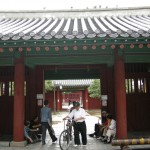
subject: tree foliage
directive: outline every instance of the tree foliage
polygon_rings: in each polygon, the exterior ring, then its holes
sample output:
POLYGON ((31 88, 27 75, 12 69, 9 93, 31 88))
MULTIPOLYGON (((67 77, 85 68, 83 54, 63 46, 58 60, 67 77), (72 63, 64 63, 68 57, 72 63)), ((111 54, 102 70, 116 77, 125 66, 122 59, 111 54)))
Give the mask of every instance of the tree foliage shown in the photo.
POLYGON ((51 80, 45 80, 45 93, 50 92, 48 91, 53 91, 54 87, 51 80))
POLYGON ((93 81, 89 88, 88 87, 89 96, 92 98, 100 98, 101 93, 100 92, 100 80, 98 79, 97 79, 93 80, 93 81))

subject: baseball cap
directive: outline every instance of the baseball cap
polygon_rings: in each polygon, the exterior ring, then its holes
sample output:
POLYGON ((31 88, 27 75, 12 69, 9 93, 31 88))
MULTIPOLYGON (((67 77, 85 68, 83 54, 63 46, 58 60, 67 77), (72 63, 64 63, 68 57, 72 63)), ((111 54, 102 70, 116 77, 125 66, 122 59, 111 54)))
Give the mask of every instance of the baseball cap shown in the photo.
POLYGON ((80 106, 80 103, 78 102, 77 101, 74 105, 74 107, 76 107, 80 106))
POLYGON ((73 101, 73 105, 75 108, 76 101, 73 101))

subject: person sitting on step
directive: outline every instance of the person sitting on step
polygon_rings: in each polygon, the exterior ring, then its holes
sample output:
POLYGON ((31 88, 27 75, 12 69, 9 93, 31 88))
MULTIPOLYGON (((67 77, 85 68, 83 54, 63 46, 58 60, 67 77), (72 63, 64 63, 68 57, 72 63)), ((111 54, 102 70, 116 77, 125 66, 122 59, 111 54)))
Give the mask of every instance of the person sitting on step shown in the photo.
POLYGON ((36 134, 39 139, 41 138, 42 130, 41 124, 37 115, 35 116, 34 116, 30 122, 30 129, 36 129, 37 130, 36 134))
POLYGON ((25 121, 24 124, 24 135, 27 140, 29 143, 33 143, 39 141, 40 141, 38 137, 36 135, 36 131, 37 133, 38 129, 32 129, 28 128, 30 127, 30 121, 25 121))
POLYGON ((115 137, 116 133, 116 121, 114 120, 112 115, 110 113, 107 117, 108 123, 108 127, 106 128, 105 129, 103 133, 104 139, 101 140, 106 144, 107 143, 111 143, 111 138, 114 137, 115 137))
POLYGON ((88 135, 91 137, 95 137, 98 138, 102 136, 103 131, 105 128, 106 127, 107 127, 108 122, 107 121, 107 117, 108 113, 106 111, 102 111, 102 117, 99 117, 98 119, 98 123, 96 123, 94 129, 94 133, 88 135), (102 124, 99 123, 100 118, 102 120, 102 124))

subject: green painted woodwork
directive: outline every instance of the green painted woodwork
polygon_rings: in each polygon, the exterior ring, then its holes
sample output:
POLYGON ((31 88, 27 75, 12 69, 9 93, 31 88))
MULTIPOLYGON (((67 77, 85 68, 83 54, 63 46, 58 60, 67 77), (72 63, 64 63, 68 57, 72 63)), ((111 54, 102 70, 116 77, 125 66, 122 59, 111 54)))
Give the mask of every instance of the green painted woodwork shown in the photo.
POLYGON ((0 46, 3 47, 9 47, 7 46, 15 47, 22 46, 20 47, 35 46, 60 46, 71 45, 69 46, 78 45, 84 45, 103 44, 129 44, 144 43, 148 43, 149 40, 150 42, 150 37, 146 38, 142 37, 136 38, 130 38, 132 37, 124 38, 120 37, 116 38, 106 38, 108 37, 102 38, 100 38, 96 37, 98 38, 85 39, 87 38, 81 39, 70 39, 72 40, 66 39, 53 39, 47 40, 43 39, 37 40, 31 39, 26 41, 26 40, 9 41, 0 41, 0 46))
POLYGON ((50 79, 54 79, 52 80, 58 79, 56 80, 61 79, 98 79, 100 77, 100 73, 98 69, 89 69, 91 70, 84 69, 80 70, 80 69, 73 70, 69 69, 70 70, 60 70, 56 71, 50 70, 46 70, 44 73, 44 78, 45 80, 50 79))
POLYGON ((135 62, 150 63, 150 48, 147 48, 147 44, 149 43, 150 39, 150 38, 145 38, 141 37, 136 39, 134 38, 122 38, 118 37, 118 38, 104 38, 82 39, 74 39, 70 40, 66 39, 60 39, 43 40, 45 39, 39 40, 33 40, 33 39, 25 41, 26 40, 8 41, 0 41, 0 48, 3 48, 3 52, 0 52, 0 66, 14 65, 14 58, 16 58, 20 57, 20 52, 18 51, 19 47, 23 48, 23 51, 25 59, 25 65, 31 67, 31 68, 35 66, 36 65, 49 65, 76 64, 106 64, 111 67, 114 63, 114 51, 111 47, 112 43, 113 44, 115 45, 117 50, 118 50, 118 55, 124 55, 125 61, 125 63, 133 63, 135 62), (142 43, 144 46, 143 48, 139 48, 138 45, 142 43), (121 49, 119 45, 124 44, 125 48, 121 49), (134 48, 130 48, 130 44, 134 44, 135 46, 134 48), (101 45, 105 45, 107 47, 104 49, 102 49, 101 45), (92 49, 92 45, 96 45, 96 49, 92 49), (64 50, 64 46, 68 46, 68 50, 64 50), (76 50, 73 49, 74 46, 78 46, 78 49, 76 50), (49 51, 45 51, 45 47, 49 47, 49 51), (13 48, 13 52, 9 52, 9 48, 13 48), (38 51, 36 51, 36 47, 38 47, 41 49, 38 51), (83 49, 83 46, 87 46, 86 50, 83 49), (58 51, 55 50, 55 47, 59 47, 58 51), (27 48, 31 48, 31 51, 27 51, 27 48))
POLYGON ((0 66, 13 66, 14 64, 14 59, 12 58, 0 58, 0 66))
POLYGON ((133 63, 144 63, 142 62, 146 63, 150 63, 150 53, 149 55, 145 54, 146 55, 142 55, 136 56, 138 55, 134 56, 136 55, 129 55, 125 56, 125 62, 131 63, 135 62, 133 63))
POLYGON ((92 55, 90 56, 67 56, 55 57, 57 56, 51 57, 52 56, 48 57, 45 57, 41 58, 43 57, 35 58, 33 57, 25 58, 25 62, 26 64, 43 65, 61 65, 78 64, 98 64, 113 63, 113 57, 111 56, 99 55, 101 56, 97 55, 93 56, 92 55))
POLYGON ((21 53, 16 51, 14 54, 14 58, 20 58, 21 57, 21 53))

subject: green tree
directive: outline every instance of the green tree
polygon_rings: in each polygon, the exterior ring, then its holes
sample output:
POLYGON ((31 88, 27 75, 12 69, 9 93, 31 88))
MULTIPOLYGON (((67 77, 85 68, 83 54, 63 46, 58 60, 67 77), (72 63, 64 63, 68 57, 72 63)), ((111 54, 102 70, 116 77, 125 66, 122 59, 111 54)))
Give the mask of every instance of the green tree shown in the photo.
POLYGON ((100 98, 101 94, 100 89, 100 80, 98 79, 97 79, 93 80, 93 81, 89 88, 88 87, 89 96, 92 98, 100 98))
POLYGON ((45 93, 47 93, 49 91, 53 91, 54 88, 51 80, 45 80, 45 93))

